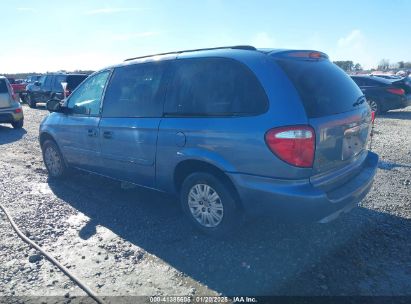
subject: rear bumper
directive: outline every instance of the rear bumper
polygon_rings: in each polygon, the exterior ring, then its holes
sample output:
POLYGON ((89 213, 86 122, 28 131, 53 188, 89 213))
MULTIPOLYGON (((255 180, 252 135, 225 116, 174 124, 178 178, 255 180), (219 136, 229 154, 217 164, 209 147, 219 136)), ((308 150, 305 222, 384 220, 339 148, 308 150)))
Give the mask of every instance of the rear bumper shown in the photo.
POLYGON ((382 106, 384 110, 389 111, 387 110, 401 109, 411 105, 411 95, 405 95, 407 96, 398 97, 387 100, 386 100, 382 106))
POLYGON ((21 113, 17 113, 13 112, 19 107, 14 108, 0 109, 0 123, 9 123, 19 121, 23 119, 24 118, 23 111, 19 112, 21 113))
POLYGON ((301 220, 318 221, 327 217, 341 210, 345 212, 360 202, 370 191, 377 168, 378 162, 378 156, 372 152, 368 152, 367 156, 361 165, 361 168, 356 175, 346 182, 334 189, 327 192, 318 187, 314 187, 308 180, 281 180, 263 177, 240 174, 228 174, 236 185, 244 207, 246 213, 274 216, 289 220, 301 220))

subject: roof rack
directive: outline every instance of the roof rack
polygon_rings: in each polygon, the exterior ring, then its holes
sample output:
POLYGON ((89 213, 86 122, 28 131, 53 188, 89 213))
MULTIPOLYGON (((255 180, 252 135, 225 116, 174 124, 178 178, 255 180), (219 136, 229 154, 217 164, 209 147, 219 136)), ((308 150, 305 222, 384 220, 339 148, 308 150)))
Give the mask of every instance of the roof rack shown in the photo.
POLYGON ((150 57, 166 55, 173 54, 179 54, 188 52, 203 51, 213 50, 228 49, 232 49, 249 50, 253 50, 253 51, 257 50, 255 47, 247 45, 238 45, 236 46, 216 47, 212 48, 208 48, 196 49, 179 51, 162 53, 150 55, 135 57, 124 60, 126 61, 130 61, 138 59, 146 58, 150 57))

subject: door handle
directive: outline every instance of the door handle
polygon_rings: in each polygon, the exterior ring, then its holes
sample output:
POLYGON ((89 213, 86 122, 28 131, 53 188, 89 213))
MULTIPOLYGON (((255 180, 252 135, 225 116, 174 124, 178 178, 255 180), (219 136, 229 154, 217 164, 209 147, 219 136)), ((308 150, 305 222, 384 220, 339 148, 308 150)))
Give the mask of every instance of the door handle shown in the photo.
POLYGON ((93 137, 97 136, 97 131, 94 129, 88 129, 88 135, 89 137, 93 137))
POLYGON ((104 131, 103 133, 103 137, 107 139, 111 139, 112 137, 112 132, 110 131, 104 131))

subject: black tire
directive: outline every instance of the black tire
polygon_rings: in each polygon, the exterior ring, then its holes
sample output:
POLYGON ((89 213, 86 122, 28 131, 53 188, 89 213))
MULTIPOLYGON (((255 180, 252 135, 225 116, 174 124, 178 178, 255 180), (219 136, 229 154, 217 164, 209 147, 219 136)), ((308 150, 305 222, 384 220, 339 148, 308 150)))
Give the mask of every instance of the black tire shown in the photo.
POLYGON ((43 158, 43 161, 45 165, 49 175, 49 177, 59 179, 65 177, 68 173, 68 168, 62 155, 56 143, 52 140, 46 140, 41 146, 43 158), (47 154, 51 152, 53 154, 47 154), (52 157, 53 159, 48 158, 52 157))
POLYGON ((14 129, 19 129, 23 128, 24 122, 24 121, 22 118, 21 120, 14 122, 11 123, 14 129))
POLYGON ((22 93, 19 93, 19 101, 22 105, 24 102, 24 98, 22 97, 24 97, 22 93))
POLYGON ((27 93, 26 97, 26 101, 30 108, 36 108, 36 103, 34 99, 30 93, 27 93))
MULTIPOLYGON (((213 237, 223 238, 233 233, 234 229, 241 225, 243 220, 243 215, 235 201, 235 195, 228 185, 209 173, 201 172, 197 172, 187 176, 182 185, 180 193, 180 204, 185 215, 193 226, 202 232, 213 237), (207 226, 200 223, 201 219, 197 219, 192 212, 189 203, 190 197, 189 199, 190 192, 194 189, 196 185, 206 185, 210 187, 212 191, 216 192, 219 197, 218 208, 221 208, 220 203, 222 206, 222 217, 221 221, 215 226, 207 226)), ((207 212, 211 219, 210 207, 209 209, 205 204, 211 204, 206 199, 201 205, 202 213, 207 212)), ((195 211, 200 211, 198 207, 195 211)))
POLYGON ((22 103, 27 103, 26 98, 26 94, 24 93, 20 93, 21 104, 22 103))

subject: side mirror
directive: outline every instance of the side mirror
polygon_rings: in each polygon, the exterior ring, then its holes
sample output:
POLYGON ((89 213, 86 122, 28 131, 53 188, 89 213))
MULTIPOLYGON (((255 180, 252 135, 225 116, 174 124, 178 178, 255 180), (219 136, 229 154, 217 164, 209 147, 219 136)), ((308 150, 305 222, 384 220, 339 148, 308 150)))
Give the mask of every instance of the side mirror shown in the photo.
POLYGON ((38 81, 35 81, 34 84, 35 86, 39 86, 42 84, 38 81))
POLYGON ((51 112, 62 112, 62 110, 61 101, 57 99, 51 99, 47 102, 46 106, 48 111, 51 112))

